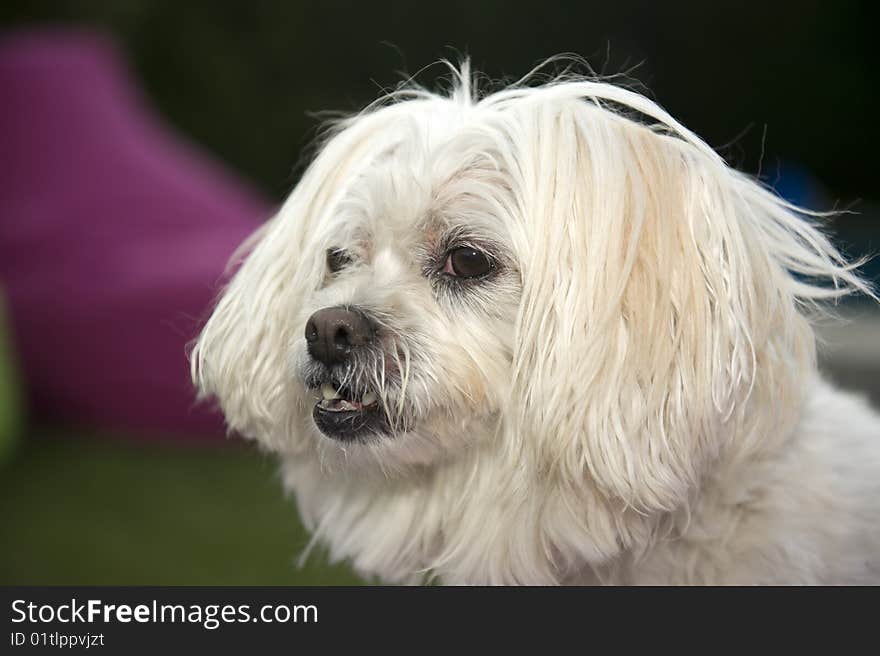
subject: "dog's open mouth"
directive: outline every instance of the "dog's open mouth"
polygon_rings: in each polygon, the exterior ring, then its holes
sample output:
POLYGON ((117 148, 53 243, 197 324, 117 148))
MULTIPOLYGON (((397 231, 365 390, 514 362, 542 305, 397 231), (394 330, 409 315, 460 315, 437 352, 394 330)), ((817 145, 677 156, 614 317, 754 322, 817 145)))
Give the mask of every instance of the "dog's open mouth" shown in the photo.
POLYGON ((372 391, 366 393, 359 399, 346 398, 343 393, 352 394, 346 390, 337 390, 330 384, 326 383, 321 386, 320 391, 323 397, 319 404, 323 409, 332 412, 339 412, 358 411, 372 407, 378 403, 378 396, 372 391))
POLYGON ((320 386, 321 399, 317 402, 313 411, 313 420, 322 433, 334 439, 348 441, 366 437, 370 434, 386 432, 385 415, 376 392, 368 391, 358 398, 352 391, 345 388, 337 388, 327 382, 320 386))

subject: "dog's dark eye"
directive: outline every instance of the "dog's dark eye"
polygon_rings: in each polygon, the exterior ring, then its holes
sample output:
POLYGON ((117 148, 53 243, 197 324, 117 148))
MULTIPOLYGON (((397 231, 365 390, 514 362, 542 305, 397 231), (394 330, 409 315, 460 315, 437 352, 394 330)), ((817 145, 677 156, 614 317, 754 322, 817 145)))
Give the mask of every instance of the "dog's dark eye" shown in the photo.
POLYGON ((335 273, 352 263, 352 258, 350 254, 343 249, 337 248, 331 248, 326 251, 326 260, 329 271, 335 273))
POLYGON ((460 247, 450 251, 447 256, 443 270, 446 274, 462 278, 478 278, 488 274, 493 270, 494 265, 487 255, 478 250, 468 247, 460 247))

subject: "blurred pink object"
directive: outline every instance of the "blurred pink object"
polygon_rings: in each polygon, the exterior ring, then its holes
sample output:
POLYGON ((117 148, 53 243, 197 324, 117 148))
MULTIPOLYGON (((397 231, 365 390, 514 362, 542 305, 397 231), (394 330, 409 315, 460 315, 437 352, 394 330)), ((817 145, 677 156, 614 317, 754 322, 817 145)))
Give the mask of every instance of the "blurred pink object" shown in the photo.
POLYGON ((206 316, 230 254, 272 211, 268 203, 238 178, 174 134, 145 105, 112 42, 91 32, 55 30, 9 34, 0 43, 0 145, 0 284, 5 288, 34 415, 56 421, 161 436, 215 436, 224 434, 220 413, 195 402, 184 345, 196 335, 199 321, 206 316))

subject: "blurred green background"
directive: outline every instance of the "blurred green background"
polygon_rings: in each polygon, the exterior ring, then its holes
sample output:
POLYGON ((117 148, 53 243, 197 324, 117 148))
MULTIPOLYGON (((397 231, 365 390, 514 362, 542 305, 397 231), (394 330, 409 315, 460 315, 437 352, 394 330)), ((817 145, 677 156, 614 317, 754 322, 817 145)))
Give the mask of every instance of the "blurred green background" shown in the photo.
POLYGON ((291 501, 284 498, 272 459, 240 445, 222 447, 188 446, 143 442, 82 430, 40 428, 29 432, 13 463, 5 467, 0 482, 0 516, 4 528, 0 576, 1 584, 216 585, 305 585, 358 584, 358 579, 346 568, 328 566, 320 554, 314 554, 304 568, 296 567, 296 556, 307 544, 307 535, 299 524, 291 501))
POLYGON ((828 187, 833 200, 877 199, 875 161, 880 135, 874 125, 880 52, 875 45, 879 13, 875 3, 846 0, 663 2, 545 0, 539 3, 516 0, 448 0, 436 3, 253 0, 248 2, 145 0, 6 0, 0 4, 0 24, 7 27, 51 23, 99 26, 120 40, 149 97, 167 120, 280 200, 296 180, 294 168, 317 123, 307 112, 358 109, 401 79, 402 70, 412 75, 429 66, 417 79, 429 84, 445 71, 439 66, 429 67, 440 58, 470 54, 475 67, 493 78, 518 78, 548 56, 573 52, 587 58, 596 72, 615 73, 627 70, 669 111, 748 172, 756 172, 763 156, 763 170, 772 182, 777 157, 800 162, 828 187))
MULTIPOLYGON (((60 0, 55 2, 8 0, 0 4, 0 24, 5 29, 52 24, 91 26, 110 33, 121 45, 154 108, 181 133, 229 165, 274 200, 281 200, 295 183, 317 122, 311 111, 357 109, 402 79, 399 71, 415 73, 440 58, 470 54, 475 67, 494 78, 517 78, 547 56, 569 51, 584 56, 599 73, 631 72, 665 108, 721 151, 731 163, 774 184, 789 163, 810 176, 808 200, 819 209, 853 205, 857 213, 841 216, 834 226, 850 255, 874 253, 880 243, 876 156, 880 149, 876 118, 879 66, 876 4, 864 2, 607 2, 548 0, 541 3, 449 0, 437 3, 389 2, 208 2, 60 0)), ((339 584, 359 582, 346 566, 330 566, 319 552, 300 570, 294 561, 309 539, 297 522, 293 502, 283 496, 272 459, 236 439, 221 445, 186 445, 104 433, 87 426, 58 426, 28 415, 13 341, 2 321, 0 333, 0 584, 339 584)), ((880 322, 872 310, 860 307, 850 325, 832 330, 823 363, 838 381, 880 399, 880 322)), ((434 65, 417 77, 428 86, 444 71, 434 65)))

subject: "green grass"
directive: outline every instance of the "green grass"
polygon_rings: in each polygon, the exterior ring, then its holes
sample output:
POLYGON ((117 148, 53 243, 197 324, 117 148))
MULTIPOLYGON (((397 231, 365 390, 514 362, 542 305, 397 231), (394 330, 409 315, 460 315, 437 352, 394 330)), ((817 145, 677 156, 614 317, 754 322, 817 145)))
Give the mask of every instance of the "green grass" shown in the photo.
POLYGON ((10 328, 7 318, 8 312, 3 289, 0 285, 0 466, 10 456, 15 448, 23 430, 24 420, 24 406, 22 398, 22 383, 10 335, 10 328))
POLYGON ((139 585, 295 585, 360 584, 359 580, 346 566, 329 566, 321 553, 314 553, 302 570, 295 564, 309 537, 298 521, 294 503, 283 494, 273 459, 245 445, 196 446, 125 440, 43 430, 43 434, 29 436, 0 470, 0 584, 139 585))

